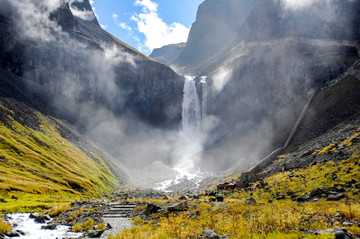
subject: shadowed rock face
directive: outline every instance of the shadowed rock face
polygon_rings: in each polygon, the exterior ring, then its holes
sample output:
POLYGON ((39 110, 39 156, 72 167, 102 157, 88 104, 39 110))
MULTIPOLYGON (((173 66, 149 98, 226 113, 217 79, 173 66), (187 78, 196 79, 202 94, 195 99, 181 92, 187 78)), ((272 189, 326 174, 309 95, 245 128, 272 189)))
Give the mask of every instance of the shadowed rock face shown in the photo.
POLYGON ((153 52, 148 56, 162 63, 167 64, 168 64, 175 60, 185 48, 185 43, 181 43, 177 44, 173 44, 169 45, 159 48, 153 50, 153 52))
POLYGON ((98 21, 96 17, 88 0, 73 0, 70 5, 70 8, 73 10, 83 12, 82 17, 85 20, 87 20, 97 25, 99 25, 98 21))
POLYGON ((188 66, 202 64, 202 62, 216 55, 233 41, 241 25, 243 24, 246 18, 251 12, 256 0, 206 0, 200 5, 197 13, 196 22, 192 25, 188 40, 185 49, 175 61, 174 64, 181 69, 188 66))
POLYGON ((181 119, 181 110, 183 79, 168 67, 153 61, 120 41, 100 28, 97 21, 84 19, 81 14, 73 14, 71 9, 75 8, 79 11, 93 14, 88 0, 80 2, 73 1, 70 9, 69 4, 63 5, 48 16, 52 23, 57 25, 62 29, 54 28, 52 34, 53 39, 46 41, 42 39, 36 39, 20 35, 17 19, 17 9, 12 9, 7 13, 0 11, 0 67, 34 83, 47 87, 49 94, 60 94, 65 96, 76 103, 89 102, 108 109, 116 115, 127 113, 138 116, 138 118, 146 123, 160 127, 177 127, 181 119))
POLYGON ((360 18, 358 14, 360 10, 360 5, 359 1, 343 0, 319 1, 315 1, 310 5, 303 8, 289 9, 282 5, 280 1, 262 0, 258 0, 251 13, 245 22, 240 28, 237 38, 237 43, 242 40, 251 41, 263 41, 277 39, 287 37, 294 37, 318 39, 326 39, 355 41, 359 39, 360 33, 359 29, 360 23, 360 18))

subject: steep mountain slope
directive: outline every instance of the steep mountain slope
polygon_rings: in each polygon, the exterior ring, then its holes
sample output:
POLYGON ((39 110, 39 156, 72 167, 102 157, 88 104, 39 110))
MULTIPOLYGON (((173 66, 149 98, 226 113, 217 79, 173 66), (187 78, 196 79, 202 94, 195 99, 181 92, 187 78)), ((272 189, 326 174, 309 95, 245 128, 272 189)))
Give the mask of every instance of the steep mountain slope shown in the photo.
POLYGON ((34 209, 38 207, 46 207, 54 202, 66 201, 85 196, 97 196, 111 192, 123 184, 128 178, 126 168, 119 163, 115 161, 88 138, 78 133, 74 127, 45 113, 41 113, 37 108, 41 108, 42 112, 46 112, 46 105, 43 98, 37 98, 43 89, 38 85, 36 93, 24 87, 23 79, 4 71, 0 70, 0 168, 0 195, 3 200, 1 207, 5 210, 34 209))
POLYGON ((178 128, 181 120, 181 108, 184 80, 168 67, 153 60, 128 46, 105 31, 100 27, 88 1, 28 1, 25 8, 22 0, 9 1, 0 1, 0 91, 1 105, 0 130, 1 139, 0 150, 1 162, 0 194, 10 201, 12 194, 36 195, 64 195, 65 197, 99 195, 113 190, 127 181, 127 170, 122 162, 142 162, 142 158, 129 158, 125 151, 131 146, 135 147, 140 140, 146 142, 151 138, 158 143, 152 132, 160 132, 178 128))
POLYGON ((184 49, 186 44, 184 43, 181 43, 177 44, 173 44, 161 47, 161 48, 154 49, 150 55, 148 56, 158 61, 162 63, 167 64, 168 64, 175 60, 180 54, 184 49))

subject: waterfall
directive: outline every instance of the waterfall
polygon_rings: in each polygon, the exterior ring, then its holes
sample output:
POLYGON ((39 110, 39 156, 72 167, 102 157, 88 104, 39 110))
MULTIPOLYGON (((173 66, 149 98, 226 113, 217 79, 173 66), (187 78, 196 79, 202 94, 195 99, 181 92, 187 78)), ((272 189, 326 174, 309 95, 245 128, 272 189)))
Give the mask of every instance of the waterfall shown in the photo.
POLYGON ((202 145, 204 138, 205 131, 204 128, 204 122, 206 115, 207 88, 206 83, 206 77, 201 77, 198 85, 198 89, 197 91, 195 77, 185 76, 185 82, 183 91, 182 116, 182 129, 179 135, 177 146, 174 150, 175 162, 173 169, 176 173, 176 177, 174 179, 160 182, 155 185, 155 189, 166 191, 173 186, 180 184, 189 179, 193 184, 195 189, 198 187, 203 177, 203 175, 196 166, 196 162, 198 159, 198 154, 202 149, 202 145))
POLYGON ((192 138, 197 137, 201 130, 201 126, 202 116, 200 102, 196 87, 195 80, 194 82, 194 77, 189 76, 185 76, 184 92, 182 108, 182 126, 183 134, 187 137, 192 138))
POLYGON ((207 84, 206 82, 207 78, 206 76, 202 76, 200 79, 200 83, 201 97, 201 116, 202 130, 205 130, 204 124, 206 119, 207 103, 207 84))

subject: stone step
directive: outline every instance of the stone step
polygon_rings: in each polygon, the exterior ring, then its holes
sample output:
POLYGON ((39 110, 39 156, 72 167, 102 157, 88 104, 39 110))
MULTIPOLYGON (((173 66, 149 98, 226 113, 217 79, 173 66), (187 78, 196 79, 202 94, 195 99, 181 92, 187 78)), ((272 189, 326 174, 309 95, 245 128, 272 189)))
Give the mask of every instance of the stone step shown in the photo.
POLYGON ((131 210, 135 209, 135 207, 109 207, 115 209, 120 209, 131 210))
POLYGON ((112 210, 126 211, 134 211, 134 208, 123 208, 117 207, 113 207, 108 209, 110 210, 114 211, 112 210))
POLYGON ((135 205, 120 204, 110 204, 110 207, 115 208, 134 208, 137 206, 135 205))
POLYGON ((131 213, 131 212, 117 211, 109 211, 104 213, 105 215, 108 214, 125 214, 130 215, 131 213))
POLYGON ((106 218, 120 218, 118 217, 122 218, 120 217, 127 218, 130 216, 128 214, 104 214, 103 217, 106 218))

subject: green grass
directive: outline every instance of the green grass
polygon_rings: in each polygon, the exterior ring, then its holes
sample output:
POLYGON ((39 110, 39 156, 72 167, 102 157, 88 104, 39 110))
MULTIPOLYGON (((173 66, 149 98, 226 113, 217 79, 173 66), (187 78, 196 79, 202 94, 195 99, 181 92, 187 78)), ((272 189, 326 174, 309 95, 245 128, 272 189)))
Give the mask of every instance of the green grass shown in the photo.
POLYGON ((0 198, 5 199, 5 202, 0 202, 0 210, 8 210, 13 211, 20 210, 33 210, 54 204, 71 201, 83 197, 96 197, 110 192, 115 188, 119 186, 119 182, 102 158, 94 152, 84 152, 75 145, 61 136, 57 129, 58 122, 37 112, 37 118, 41 123, 40 132, 22 125, 11 117, 12 111, 8 110, 7 121, 10 127, 5 126, 4 122, 0 122, 0 198))

